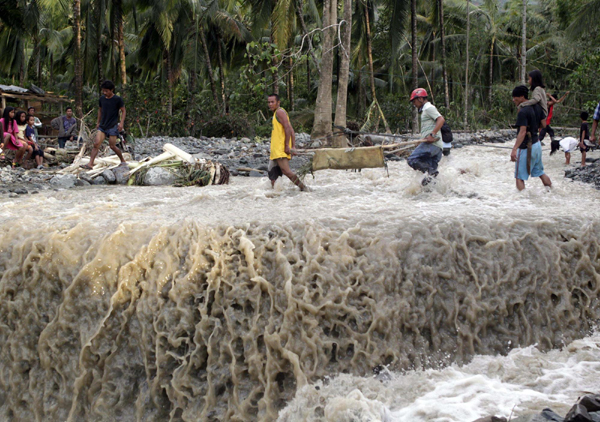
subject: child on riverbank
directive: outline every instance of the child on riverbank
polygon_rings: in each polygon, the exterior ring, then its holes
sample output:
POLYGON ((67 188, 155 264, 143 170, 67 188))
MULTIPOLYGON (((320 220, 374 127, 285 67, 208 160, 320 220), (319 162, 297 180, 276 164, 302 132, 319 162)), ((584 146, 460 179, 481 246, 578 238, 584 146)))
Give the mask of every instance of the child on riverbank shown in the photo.
POLYGON ((582 155, 581 165, 582 167, 586 166, 586 154, 590 149, 590 148, 585 141, 587 140, 589 144, 590 135, 589 137, 589 129, 587 120, 590 114, 584 111, 580 114, 581 122, 579 138, 579 148, 582 155))
POLYGON ((36 163, 38 171, 39 170, 43 169, 43 162, 44 154, 37 142, 35 130, 35 116, 31 115, 27 115, 27 127, 25 131, 25 134, 27 142, 33 149, 32 156, 36 163))

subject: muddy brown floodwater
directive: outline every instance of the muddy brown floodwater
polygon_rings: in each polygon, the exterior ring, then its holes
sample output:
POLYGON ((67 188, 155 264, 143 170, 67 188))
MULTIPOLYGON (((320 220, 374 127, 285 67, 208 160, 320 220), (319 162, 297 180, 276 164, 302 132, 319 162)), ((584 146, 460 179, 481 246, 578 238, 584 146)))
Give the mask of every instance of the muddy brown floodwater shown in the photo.
MULTIPOLYGON (((598 343, 592 332, 600 317, 599 241, 600 237, 600 192, 588 186, 563 180, 562 158, 546 156, 545 165, 555 187, 548 193, 538 180, 528 182, 526 192, 516 192, 507 150, 471 147, 455 151, 443 162, 436 186, 422 190, 419 177, 402 162, 390 164, 389 176, 380 168, 359 173, 326 171, 309 180, 313 193, 300 193, 286 181, 272 190, 266 179, 234 178, 231 185, 200 188, 95 187, 1 200, 0 210, 0 420, 47 421, 201 421, 345 420, 345 413, 357 415, 355 420, 464 421, 478 412, 428 414, 427 395, 449 383, 477 374, 482 361, 495 368, 522 354, 564 353, 564 362, 579 355, 563 347, 576 341, 598 343), (372 379, 372 369, 384 365, 392 384, 372 379), (411 398, 393 400, 394 392, 413 391, 411 398), (385 415, 369 419, 369 411, 385 415), (383 387, 364 387, 372 381, 383 387), (355 403, 365 412, 351 410, 355 403)), ((546 400, 532 394, 536 407, 546 400)))

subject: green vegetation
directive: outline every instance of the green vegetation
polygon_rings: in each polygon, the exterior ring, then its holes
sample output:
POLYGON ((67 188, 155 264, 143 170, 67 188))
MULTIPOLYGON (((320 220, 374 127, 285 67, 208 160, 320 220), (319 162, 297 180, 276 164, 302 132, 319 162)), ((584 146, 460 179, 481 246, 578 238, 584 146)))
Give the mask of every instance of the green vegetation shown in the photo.
MULTIPOLYGON (((342 123, 361 127, 376 100, 392 131, 410 131, 414 113, 406 99, 415 85, 426 88, 454 128, 463 127, 465 98, 469 128, 509 127, 515 114, 509 92, 522 78, 522 40, 525 35, 526 71, 538 68, 544 73, 548 93, 571 91, 571 95, 555 111, 555 126, 575 125, 581 109, 591 110, 600 98, 600 36, 596 23, 600 14, 600 0, 541 0, 525 4, 525 31, 523 35, 524 0, 365 0, 171 0, 18 0, 0 3, 0 82, 28 87, 33 84, 73 96, 76 100, 76 113, 80 116, 96 106, 100 81, 111 78, 126 101, 128 130, 135 135, 248 136, 269 137, 271 115, 266 107, 266 93, 279 92, 297 130, 311 131, 321 135, 330 133, 338 88, 347 86, 347 102, 342 123), (340 46, 346 29, 351 45, 340 46), (467 44, 467 9, 470 29, 467 44), (413 5, 414 27, 410 18, 413 5), (348 53, 349 65, 342 60, 348 53), (344 14, 346 5, 352 13, 344 14)), ((375 111, 369 122, 383 131, 384 122, 375 111)))

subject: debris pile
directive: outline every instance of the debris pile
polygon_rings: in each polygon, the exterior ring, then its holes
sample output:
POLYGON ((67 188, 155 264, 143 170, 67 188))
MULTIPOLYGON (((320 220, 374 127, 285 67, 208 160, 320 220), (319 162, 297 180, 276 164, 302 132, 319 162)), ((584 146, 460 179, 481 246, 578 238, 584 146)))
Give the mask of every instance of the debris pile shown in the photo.
POLYGON ((140 161, 133 161, 131 155, 127 153, 122 154, 127 162, 122 164, 116 156, 101 157, 96 159, 91 170, 83 170, 80 166, 88 164, 90 160, 89 156, 84 156, 85 146, 81 149, 79 154, 75 157, 72 164, 58 173, 65 175, 75 175, 91 184, 122 184, 144 186, 171 185, 180 186, 204 186, 216 184, 228 184, 230 175, 228 169, 220 163, 210 160, 196 158, 171 144, 167 143, 163 146, 164 152, 155 158, 148 157, 140 161))

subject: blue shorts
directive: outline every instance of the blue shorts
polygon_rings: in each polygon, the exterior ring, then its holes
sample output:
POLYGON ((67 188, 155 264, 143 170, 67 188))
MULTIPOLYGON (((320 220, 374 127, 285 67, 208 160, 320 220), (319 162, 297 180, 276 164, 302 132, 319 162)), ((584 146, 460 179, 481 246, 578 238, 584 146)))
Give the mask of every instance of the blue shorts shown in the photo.
POLYGON ((101 127, 100 126, 98 130, 106 134, 106 136, 118 136, 118 124, 113 127, 109 129, 104 129, 101 127))
POLYGON ((545 174, 542 162, 542 153, 541 142, 537 142, 532 145, 530 170, 531 168, 531 176, 527 172, 527 149, 518 149, 517 154, 517 160, 515 164, 515 178, 525 181, 530 177, 539 177, 545 174))

